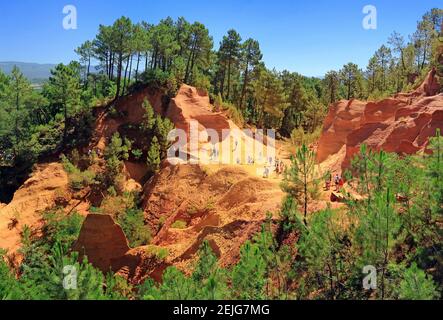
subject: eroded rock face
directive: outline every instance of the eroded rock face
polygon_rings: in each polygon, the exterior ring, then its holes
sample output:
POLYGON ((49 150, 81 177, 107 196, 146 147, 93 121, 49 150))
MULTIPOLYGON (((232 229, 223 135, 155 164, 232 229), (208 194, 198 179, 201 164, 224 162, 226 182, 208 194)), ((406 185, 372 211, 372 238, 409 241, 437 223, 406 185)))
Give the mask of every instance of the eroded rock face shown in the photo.
POLYGON ((111 271, 125 278, 133 284, 139 284, 149 277, 157 281, 161 281, 163 272, 169 265, 164 260, 164 258, 159 258, 155 253, 156 249, 151 246, 140 247, 132 249, 129 247, 127 239, 120 225, 116 224, 111 215, 97 214, 89 214, 85 220, 81 229, 79 237, 72 249, 80 253, 80 260, 86 255, 89 262, 95 267, 105 273, 111 271))
POLYGON ((11 255, 21 247, 21 231, 25 225, 31 228, 31 230, 36 231, 41 227, 42 222, 41 212, 54 206, 58 195, 64 193, 68 193, 68 177, 61 164, 57 163, 51 163, 47 164, 42 164, 37 166, 31 176, 15 194, 12 201, 7 205, 0 205, 0 248, 6 249, 11 255))
POLYGON ((86 218, 81 229, 79 237, 73 247, 73 250, 78 252, 82 255, 86 255, 90 263, 102 271, 105 272, 118 270, 117 266, 113 265, 113 260, 121 258, 130 250, 127 239, 121 227, 117 224, 114 221, 110 215, 98 214, 89 214, 86 218))
POLYGON ((199 130, 212 129, 217 131, 220 137, 222 136, 222 129, 230 129, 232 125, 225 116, 219 113, 214 113, 211 106, 209 96, 195 88, 187 85, 182 85, 178 92, 176 97, 172 99, 169 105, 167 115, 174 123, 176 127, 184 130, 188 133, 189 129, 189 124, 191 120, 199 121, 199 130))
POLYGON ((360 147, 363 143, 375 151, 383 150, 400 154, 413 154, 427 148, 430 137, 434 136, 437 129, 443 129, 443 95, 437 95, 439 89, 434 70, 429 73, 422 85, 413 92, 408 94, 399 94, 394 97, 375 102, 341 101, 331 106, 324 124, 324 130, 319 142, 317 160, 322 163, 329 157, 337 153, 345 146, 346 154, 341 165, 342 169, 348 168, 354 155, 359 152, 360 147))
POLYGON ((198 165, 178 165, 165 167, 145 188, 144 204, 146 221, 149 225, 154 236, 152 244, 169 250, 166 262, 180 268, 184 271, 189 271, 188 265, 193 261, 203 241, 207 240, 219 258, 221 266, 230 266, 237 262, 240 248, 247 241, 260 231, 268 212, 277 215, 284 196, 278 184, 265 180, 252 177, 239 166, 215 168, 210 172, 198 165), (178 220, 186 224, 179 228, 174 225, 178 220))

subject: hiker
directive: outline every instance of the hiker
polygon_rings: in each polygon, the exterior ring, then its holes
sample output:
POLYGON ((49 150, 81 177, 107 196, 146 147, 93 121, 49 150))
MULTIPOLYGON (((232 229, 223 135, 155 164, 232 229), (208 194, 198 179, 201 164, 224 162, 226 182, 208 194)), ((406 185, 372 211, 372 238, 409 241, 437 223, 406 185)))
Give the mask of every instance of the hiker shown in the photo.
POLYGON ((233 152, 235 152, 237 150, 238 146, 238 140, 236 140, 235 143, 235 149, 234 147, 233 152))
POLYGON ((269 168, 266 166, 264 169, 263 179, 264 178, 269 178, 269 168))
POLYGON ((278 175, 281 175, 283 171, 283 162, 280 160, 278 160, 276 164, 276 171, 278 175))
POLYGON ((334 180, 335 187, 335 191, 337 191, 338 193, 339 189, 340 178, 339 174, 336 174, 334 180))

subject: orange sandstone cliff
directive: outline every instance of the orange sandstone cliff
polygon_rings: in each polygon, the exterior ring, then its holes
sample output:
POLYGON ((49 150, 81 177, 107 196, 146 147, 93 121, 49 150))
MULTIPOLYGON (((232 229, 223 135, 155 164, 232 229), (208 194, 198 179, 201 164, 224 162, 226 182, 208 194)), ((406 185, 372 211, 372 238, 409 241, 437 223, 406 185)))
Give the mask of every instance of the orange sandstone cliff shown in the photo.
POLYGON ((329 112, 325 120, 323 132, 319 141, 317 158, 318 162, 323 162, 337 154, 343 155, 335 159, 342 169, 348 168, 353 157, 359 150, 361 145, 365 144, 373 150, 383 150, 389 152, 395 152, 399 154, 413 154, 426 149, 430 137, 434 136, 437 129, 443 129, 443 94, 438 94, 439 88, 435 70, 431 70, 422 85, 413 92, 408 94, 402 93, 390 98, 374 102, 364 102, 356 100, 342 100, 330 106, 329 112))

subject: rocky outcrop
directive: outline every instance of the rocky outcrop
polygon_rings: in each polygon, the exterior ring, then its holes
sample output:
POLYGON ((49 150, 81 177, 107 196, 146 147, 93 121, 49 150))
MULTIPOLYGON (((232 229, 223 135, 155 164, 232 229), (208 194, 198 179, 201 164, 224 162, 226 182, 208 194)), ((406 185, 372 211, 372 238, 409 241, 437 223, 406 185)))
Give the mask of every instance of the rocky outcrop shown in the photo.
POLYGON ((21 245, 21 232, 26 224, 33 231, 38 231, 42 224, 42 219, 41 212, 55 205, 60 194, 68 193, 68 177, 61 164, 57 163, 43 164, 37 165, 32 175, 14 195, 13 200, 7 205, 0 206, 0 248, 6 249, 11 254, 17 251, 21 245))
POLYGON ((231 128, 232 124, 225 116, 220 113, 213 112, 213 107, 211 106, 208 94, 188 85, 182 85, 179 90, 176 97, 170 102, 166 116, 173 121, 177 128, 184 129, 187 133, 189 130, 189 125, 191 120, 199 121, 199 130, 209 129, 213 129, 217 131, 220 137, 222 137, 222 130, 231 128))
POLYGON ((79 252, 81 256, 86 255, 89 262, 102 271, 105 272, 118 269, 113 262, 114 259, 122 258, 130 249, 125 235, 121 227, 117 224, 114 221, 110 215, 100 214, 89 214, 86 218, 81 229, 79 237, 73 247, 73 250, 79 252))
POLYGON ((322 162, 345 148, 345 156, 341 164, 342 169, 349 167, 351 159, 359 150, 361 145, 365 144, 375 151, 383 150, 400 154, 412 154, 426 149, 430 137, 434 136, 437 129, 443 129, 443 95, 438 95, 439 87, 435 75, 434 69, 428 75, 421 86, 411 93, 405 94, 399 94, 394 97, 375 102, 363 102, 354 100, 338 102, 330 107, 329 112, 325 121, 322 135, 320 139, 317 154, 317 161, 322 162))
POLYGON ((72 249, 80 254, 78 259, 82 260, 86 256, 92 265, 105 273, 112 272, 124 277, 132 283, 137 284, 142 282, 148 277, 152 278, 157 281, 161 281, 162 274, 168 265, 163 258, 158 256, 159 249, 154 246, 147 246, 131 249, 128 244, 128 241, 121 227, 113 219, 110 215, 102 214, 89 214, 86 218, 82 226, 79 236, 72 249))

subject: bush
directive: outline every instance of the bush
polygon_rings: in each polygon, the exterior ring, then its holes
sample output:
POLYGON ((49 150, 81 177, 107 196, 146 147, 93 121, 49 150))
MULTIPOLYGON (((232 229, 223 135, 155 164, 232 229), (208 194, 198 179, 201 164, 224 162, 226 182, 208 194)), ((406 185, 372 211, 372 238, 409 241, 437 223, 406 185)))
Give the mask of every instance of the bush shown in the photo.
POLYGON ((144 215, 143 211, 131 208, 126 211, 125 214, 119 215, 118 222, 121 226, 129 242, 131 247, 137 247, 146 245, 150 242, 151 238, 151 233, 148 226, 145 225, 144 219, 144 215))
POLYGON ((300 146, 304 144, 306 145, 310 145, 318 141, 321 135, 322 129, 321 127, 317 128, 314 132, 310 133, 306 133, 302 127, 301 127, 294 129, 291 134, 291 144, 295 146, 300 146))
POLYGON ((108 191, 109 194, 102 202, 100 209, 103 213, 111 215, 114 218, 120 219, 120 215, 124 215, 126 211, 136 207, 137 201, 137 196, 133 193, 124 193, 121 195, 116 195, 116 191, 112 191, 114 187, 111 187, 108 191))
POLYGON ((400 299, 413 300, 430 300, 435 299, 439 296, 434 283, 432 279, 426 275, 424 271, 418 268, 416 263, 413 263, 411 267, 406 270, 404 277, 400 284, 400 299))
POLYGON ((43 213, 43 218, 45 222, 45 226, 43 230, 45 235, 46 241, 52 244, 57 243, 65 243, 70 247, 77 239, 82 225, 85 218, 76 212, 69 215, 67 215, 61 210, 51 210, 43 213))
POLYGON ((169 253, 168 249, 159 247, 157 246, 151 245, 146 248, 146 252, 150 255, 154 256, 159 260, 163 261, 168 257, 169 253))
POLYGON ((86 187, 90 186, 96 183, 96 173, 90 170, 82 171, 69 161, 66 157, 67 156, 61 155, 63 166, 65 170, 68 174, 69 180, 69 185, 71 189, 75 191, 79 191, 86 187))
POLYGON ((181 220, 179 220, 175 221, 172 225, 171 228, 180 229, 185 229, 187 228, 187 224, 186 222, 181 220))
POLYGON ((140 159, 143 155, 143 154, 142 150, 138 149, 135 149, 131 151, 132 154, 136 160, 140 160, 140 159))

